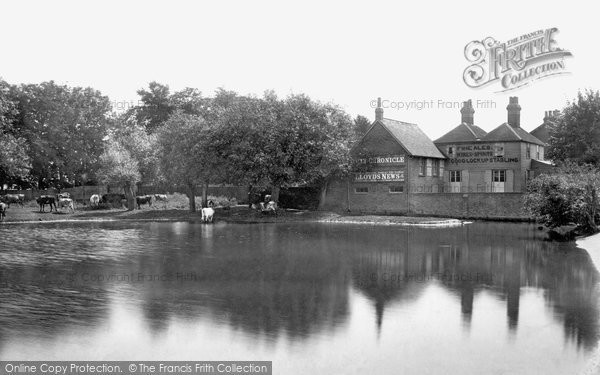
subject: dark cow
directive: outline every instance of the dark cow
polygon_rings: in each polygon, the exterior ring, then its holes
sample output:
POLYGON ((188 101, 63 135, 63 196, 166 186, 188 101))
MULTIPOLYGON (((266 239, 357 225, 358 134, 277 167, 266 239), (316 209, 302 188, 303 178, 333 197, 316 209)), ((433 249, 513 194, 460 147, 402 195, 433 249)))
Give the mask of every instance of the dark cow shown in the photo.
POLYGON ((141 196, 136 196, 135 198, 138 209, 141 209, 141 205, 144 204, 148 204, 149 208, 152 204, 153 196, 151 195, 145 195, 141 196))
POLYGON ((123 206, 123 202, 127 200, 125 194, 115 193, 106 193, 108 194, 103 194, 101 198, 101 202, 105 204, 109 204, 111 205, 109 206, 122 208, 123 206))
POLYGON ((6 216, 6 211, 8 207, 8 205, 2 202, 0 202, 0 222, 2 222, 6 216))
POLYGON ((6 203, 7 204, 9 208, 11 204, 16 203, 21 205, 22 206, 23 206, 24 198, 24 194, 6 194, 8 195, 0 196, 0 202, 6 203))
POLYGON ((45 206, 48 205, 50 206, 50 212, 52 212, 53 205, 56 212, 56 202, 55 197, 46 195, 43 195, 36 199, 36 201, 40 208, 40 212, 45 212, 45 206))

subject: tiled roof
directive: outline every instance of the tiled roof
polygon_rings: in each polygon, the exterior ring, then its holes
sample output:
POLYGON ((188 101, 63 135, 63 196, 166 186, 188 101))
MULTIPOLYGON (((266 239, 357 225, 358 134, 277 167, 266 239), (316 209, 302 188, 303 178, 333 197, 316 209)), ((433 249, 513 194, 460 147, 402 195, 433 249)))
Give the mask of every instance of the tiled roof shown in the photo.
POLYGON ((479 127, 475 125, 471 125, 464 123, 462 123, 438 139, 433 142, 436 143, 445 143, 464 142, 468 142, 475 141, 482 138, 487 134, 484 130, 479 127))
POLYGON ((385 118, 379 121, 410 154, 414 156, 437 158, 445 158, 434 144, 416 124, 408 123, 385 118))
POLYGON ((544 143, 534 136, 519 127, 516 128, 511 126, 507 123, 504 123, 499 126, 490 132, 481 139, 482 142, 495 142, 518 141, 522 141, 540 145, 544 145, 544 143))
POLYGON ((550 124, 546 123, 543 123, 543 124, 539 126, 530 132, 531 136, 532 135, 541 141, 547 144, 548 144, 550 136, 549 133, 550 128, 550 124))

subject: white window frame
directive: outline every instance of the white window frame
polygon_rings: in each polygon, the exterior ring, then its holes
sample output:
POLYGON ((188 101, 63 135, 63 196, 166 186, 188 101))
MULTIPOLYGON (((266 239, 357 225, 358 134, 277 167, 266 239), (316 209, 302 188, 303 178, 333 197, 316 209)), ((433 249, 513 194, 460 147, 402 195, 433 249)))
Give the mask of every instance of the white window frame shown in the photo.
POLYGON ((449 173, 449 178, 451 183, 458 183, 462 182, 461 170, 450 170, 449 173))
POLYGON ((492 170, 492 182, 506 182, 506 170, 492 170))
POLYGON ((419 176, 425 176, 427 172, 427 159, 425 158, 421 158, 419 162, 419 176))

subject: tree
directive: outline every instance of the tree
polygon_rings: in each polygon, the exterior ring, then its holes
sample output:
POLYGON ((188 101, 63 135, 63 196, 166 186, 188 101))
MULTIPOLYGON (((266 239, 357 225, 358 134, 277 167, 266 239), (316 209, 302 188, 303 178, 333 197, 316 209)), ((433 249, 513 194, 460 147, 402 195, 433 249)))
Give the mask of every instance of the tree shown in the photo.
POLYGON ((561 167, 556 174, 543 174, 530 181, 525 199, 525 206, 531 214, 552 228, 568 225, 575 224, 585 233, 594 233, 598 231, 598 214, 600 207, 598 196, 600 185, 600 172, 596 167, 589 165, 579 165, 572 163, 567 163, 561 167))
POLYGON ((144 125, 148 133, 152 133, 166 121, 175 109, 171 102, 169 86, 154 82, 150 82, 148 90, 142 89, 138 90, 137 92, 143 105, 134 107, 134 112, 137 119, 138 123, 144 125))
POLYGON ((600 95, 598 91, 593 91, 589 90, 584 93, 579 92, 576 99, 566 107, 556 121, 555 125, 550 131, 550 136, 548 154, 549 157, 556 162, 565 161, 573 161, 579 163, 589 163, 595 165, 600 165, 600 95))
POLYGON ((140 175, 140 183, 151 183, 155 184, 165 181, 160 172, 157 142, 158 135, 155 133, 149 135, 143 125, 139 124, 134 116, 126 112, 113 120, 109 132, 108 138, 118 141, 121 146, 127 150, 130 155, 138 164, 140 175))
POLYGON ((293 185, 317 183, 327 188, 327 181, 337 171, 344 169, 347 165, 349 145, 352 137, 352 119, 336 106, 320 104, 303 95, 293 95, 281 101, 271 92, 267 92, 262 98, 233 96, 227 93, 219 93, 223 96, 215 98, 215 103, 225 103, 225 107, 216 106, 224 109, 218 114, 219 125, 216 130, 219 134, 214 137, 220 157, 228 167, 228 176, 238 183, 271 187, 272 200, 277 201, 281 187, 293 185))
POLYGON ((175 111, 179 110, 186 114, 197 115, 201 113, 203 105, 205 104, 200 91, 192 88, 186 88, 172 94, 168 85, 164 85, 156 82, 150 82, 148 89, 142 89, 137 91, 142 105, 137 106, 128 111, 129 116, 133 114, 136 117, 138 124, 143 125, 149 134, 156 132, 169 118, 175 111))
POLYGON ((359 115, 354 119, 353 129, 355 134, 356 141, 357 140, 359 140, 364 136, 371 126, 371 122, 365 116, 359 115))
POLYGON ((111 107, 109 99, 98 91, 88 88, 61 86, 51 81, 38 84, 22 85, 18 87, 13 87, 11 92, 17 102, 19 114, 14 124, 29 146, 29 155, 32 162, 32 174, 37 180, 38 188, 50 185, 81 184, 87 179, 93 179, 93 171, 97 170, 99 158, 103 151, 103 139, 106 135, 111 107))
POLYGON ((4 81, 0 80, 0 178, 0 186, 6 183, 25 181, 28 178, 31 167, 31 162, 27 153, 29 149, 25 139, 21 137, 18 131, 13 125, 18 114, 16 103, 12 99, 9 92, 10 86, 4 81))
POLYGON ((196 212, 195 198, 197 185, 202 185, 203 205, 206 205, 208 185, 210 181, 218 180, 221 170, 211 144, 213 137, 213 129, 202 117, 186 114, 181 111, 176 111, 158 131, 159 162, 163 174, 167 180, 186 187, 191 212, 196 212))
POLYGON ((133 187, 140 179, 140 175, 138 163, 122 145, 113 140, 109 142, 104 152, 100 158, 100 167, 98 171, 98 176, 101 182, 108 185, 117 185, 123 187, 128 203, 128 210, 132 210, 136 207, 133 195, 133 187))

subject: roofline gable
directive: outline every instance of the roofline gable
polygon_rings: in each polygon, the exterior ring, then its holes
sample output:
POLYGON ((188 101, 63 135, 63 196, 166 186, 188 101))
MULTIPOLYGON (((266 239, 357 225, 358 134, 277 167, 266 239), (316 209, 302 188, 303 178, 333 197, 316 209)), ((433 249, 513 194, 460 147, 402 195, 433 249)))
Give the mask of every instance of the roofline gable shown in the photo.
MULTIPOLYGON (((350 149, 350 153, 352 154, 358 147, 362 145, 364 141, 372 130, 378 124, 384 129, 391 135, 393 140, 402 148, 407 155, 412 156, 413 156, 408 150, 397 138, 387 127, 383 122, 379 120, 375 120, 368 130, 367 131, 357 143, 350 149)), ((413 125, 415 124, 410 124, 413 125)))

